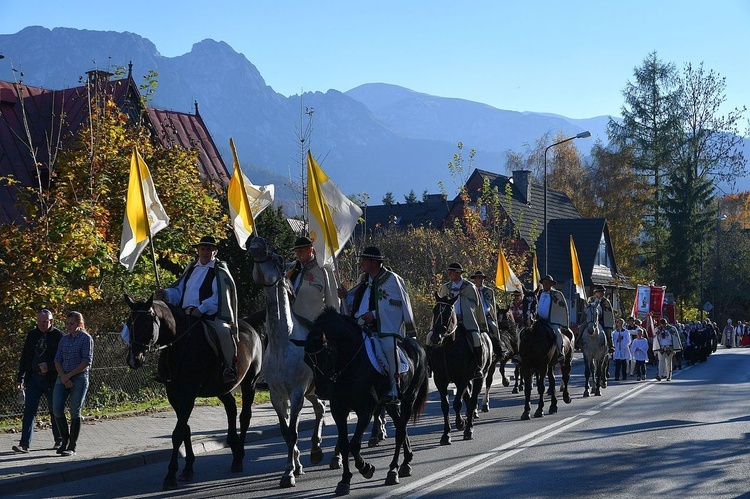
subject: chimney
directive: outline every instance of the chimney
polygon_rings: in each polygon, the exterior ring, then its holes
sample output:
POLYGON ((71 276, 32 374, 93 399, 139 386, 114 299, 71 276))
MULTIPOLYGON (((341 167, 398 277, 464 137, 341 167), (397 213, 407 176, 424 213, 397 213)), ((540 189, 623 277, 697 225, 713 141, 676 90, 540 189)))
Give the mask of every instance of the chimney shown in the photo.
POLYGON ((102 70, 94 69, 96 70, 91 70, 86 73, 88 76, 88 83, 98 89, 103 87, 109 80, 113 73, 102 70))
POLYGON ((513 183, 519 191, 523 197, 525 203, 530 204, 531 200, 531 170, 518 170, 512 172, 513 183))

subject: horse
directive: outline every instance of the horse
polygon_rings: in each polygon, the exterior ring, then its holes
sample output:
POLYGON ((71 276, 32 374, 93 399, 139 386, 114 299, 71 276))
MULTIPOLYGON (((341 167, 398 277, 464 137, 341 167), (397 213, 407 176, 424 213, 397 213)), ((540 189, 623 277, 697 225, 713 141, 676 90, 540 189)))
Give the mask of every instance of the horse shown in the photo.
MULTIPOLYGON (((435 293, 436 303, 433 308, 432 330, 428 336, 429 340, 427 352, 428 363, 433 375, 434 382, 439 392, 444 420, 443 434, 440 441, 441 445, 451 445, 451 428, 449 419, 448 384, 452 382, 457 387, 453 403, 453 407, 456 414, 456 429, 464 431, 463 440, 473 440, 473 424, 479 393, 482 387, 483 379, 474 379, 475 361, 471 340, 463 327, 458 322, 453 305, 459 297, 440 297, 435 293), (467 405, 465 422, 461 415, 462 402, 465 398, 467 405)), ((488 372, 493 358, 492 344, 487 334, 480 334, 483 350, 482 366, 484 373, 488 372)))
MULTIPOLYGON (((557 356, 557 347, 553 332, 542 321, 537 319, 537 297, 533 292, 525 291, 523 301, 523 311, 526 323, 526 327, 521 331, 520 342, 521 374, 524 379, 525 404, 521 419, 529 420, 532 383, 532 374, 536 374, 537 389, 539 397, 538 407, 534 414, 535 419, 543 416, 544 400, 544 379, 546 374, 550 384, 548 393, 551 397, 549 414, 557 414, 557 399, 555 389, 554 366, 558 363, 557 356)), ((563 333, 563 353, 565 358, 561 365, 562 378, 560 388, 565 403, 572 402, 568 390, 574 344, 572 333, 566 329, 563 333)))
MULTIPOLYGON (((297 444, 299 416, 306 398, 312 405, 315 415, 310 461, 314 465, 322 462, 323 454, 321 446, 323 421, 325 406, 315 395, 312 370, 304 363, 304 348, 294 345, 291 340, 305 341, 309 330, 291 311, 291 305, 294 298, 294 291, 284 272, 284 263, 282 257, 271 250, 266 240, 256 236, 250 240, 248 251, 253 260, 253 279, 263 286, 266 300, 266 326, 268 344, 263 361, 263 373, 269 388, 271 401, 279 420, 280 430, 288 449, 286 468, 280 480, 280 487, 287 488, 296 486, 296 478, 304 473, 297 444)), ((337 467, 335 455, 330 467, 337 467)))
POLYGON ((217 397, 224 405, 228 422, 227 442, 232 451, 233 457, 231 472, 242 472, 245 452, 244 446, 251 416, 256 384, 262 365, 263 350, 261 338, 255 330, 244 321, 239 320, 239 341, 237 345, 237 378, 233 385, 222 381, 222 364, 220 358, 213 354, 200 320, 187 316, 181 308, 152 299, 136 301, 126 294, 125 299, 130 308, 130 315, 126 323, 130 333, 130 343, 126 363, 134 370, 144 365, 146 351, 160 350, 158 373, 164 380, 168 399, 177 416, 177 422, 172 434, 172 451, 167 473, 163 482, 163 490, 177 489, 178 452, 181 444, 185 445, 185 466, 179 477, 180 481, 190 481, 194 475, 193 466, 195 459, 191 441, 191 430, 188 422, 197 397, 217 397), (237 409, 232 390, 238 386, 242 389, 242 409, 240 415, 240 432, 238 437, 236 425, 237 409))
MULTIPOLYGON (((349 453, 353 458, 356 469, 367 479, 372 478, 375 468, 360 455, 362 437, 376 411, 384 401, 390 388, 389 378, 375 369, 369 359, 365 347, 362 329, 353 318, 338 313, 329 307, 315 321, 305 343, 305 360, 314 372, 316 393, 322 398, 330 401, 330 411, 338 430, 337 447, 342 455, 343 475, 335 490, 336 496, 349 494, 352 475, 349 466, 349 453), (357 425, 350 440, 348 434, 348 414, 353 410, 357 416, 357 425)), ((429 387, 425 352, 415 339, 406 336, 399 344, 407 359, 408 371, 399 374, 401 401, 397 404, 387 404, 385 408, 392 420, 395 428, 395 452, 389 467, 385 484, 392 485, 399 483, 399 477, 411 476, 411 463, 413 455, 406 427, 410 418, 416 420, 425 408, 429 387), (399 454, 403 446, 404 459, 399 467, 399 454)))
POLYGON ((585 309, 586 325, 580 334, 581 340, 581 349, 583 353, 585 372, 585 386, 583 397, 586 398, 590 396, 590 388, 589 381, 591 378, 591 387, 595 396, 601 396, 601 388, 606 388, 607 385, 606 374, 607 365, 609 361, 608 348, 605 333, 599 322, 599 315, 597 303, 587 303, 585 309))

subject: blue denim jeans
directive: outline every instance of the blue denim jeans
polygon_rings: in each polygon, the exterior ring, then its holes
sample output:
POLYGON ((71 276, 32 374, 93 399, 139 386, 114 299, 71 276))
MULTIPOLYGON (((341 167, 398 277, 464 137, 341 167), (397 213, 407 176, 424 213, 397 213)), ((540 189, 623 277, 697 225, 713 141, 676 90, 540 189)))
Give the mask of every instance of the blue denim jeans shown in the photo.
POLYGON ((37 414, 40 400, 43 395, 46 399, 47 406, 50 416, 53 435, 55 442, 59 442, 62 440, 59 429, 53 415, 53 385, 47 376, 39 373, 33 373, 25 382, 25 401, 20 445, 30 447, 32 441, 35 423, 35 418, 37 414))
POLYGON ((72 377, 73 387, 69 389, 63 385, 59 376, 54 386, 53 403, 53 412, 55 417, 63 418, 65 414, 65 404, 69 397, 69 406, 71 419, 79 418, 81 410, 89 385, 89 375, 87 370, 72 377))

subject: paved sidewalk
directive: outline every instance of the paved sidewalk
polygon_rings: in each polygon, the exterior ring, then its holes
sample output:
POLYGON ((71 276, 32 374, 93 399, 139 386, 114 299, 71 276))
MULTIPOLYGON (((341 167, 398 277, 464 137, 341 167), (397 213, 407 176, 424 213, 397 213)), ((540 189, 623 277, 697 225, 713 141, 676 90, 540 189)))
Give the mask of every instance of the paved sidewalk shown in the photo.
MULTIPOLYGON (((173 410, 169 410, 141 415, 99 420, 84 420, 77 446, 77 455, 68 457, 61 457, 52 450, 53 439, 51 429, 35 430, 29 454, 14 453, 11 446, 19 444, 20 433, 0 433, 0 495, 6 495, 133 468, 169 460, 171 453, 171 435, 176 420, 173 410)), ((214 451, 226 447, 226 417, 223 407, 199 406, 194 409, 190 419, 195 454, 214 451)), ((277 417, 270 403, 254 406, 247 438, 248 443, 267 438, 280 436, 277 417)), ((311 405, 306 401, 300 419, 300 431, 312 428, 314 417, 311 405)), ((325 424, 334 424, 327 412, 325 424)))

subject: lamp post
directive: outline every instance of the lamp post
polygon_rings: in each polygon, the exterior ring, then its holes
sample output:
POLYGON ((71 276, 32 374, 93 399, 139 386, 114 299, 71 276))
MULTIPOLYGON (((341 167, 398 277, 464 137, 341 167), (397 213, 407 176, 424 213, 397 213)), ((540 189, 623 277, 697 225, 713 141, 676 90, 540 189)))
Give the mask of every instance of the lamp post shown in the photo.
POLYGON ((590 131, 585 131, 573 136, 547 146, 544 151, 544 196, 544 232, 545 236, 544 247, 545 251, 544 260, 544 275, 548 275, 548 238, 547 215, 547 151, 553 147, 575 139, 583 138, 587 138, 591 136, 590 131))

